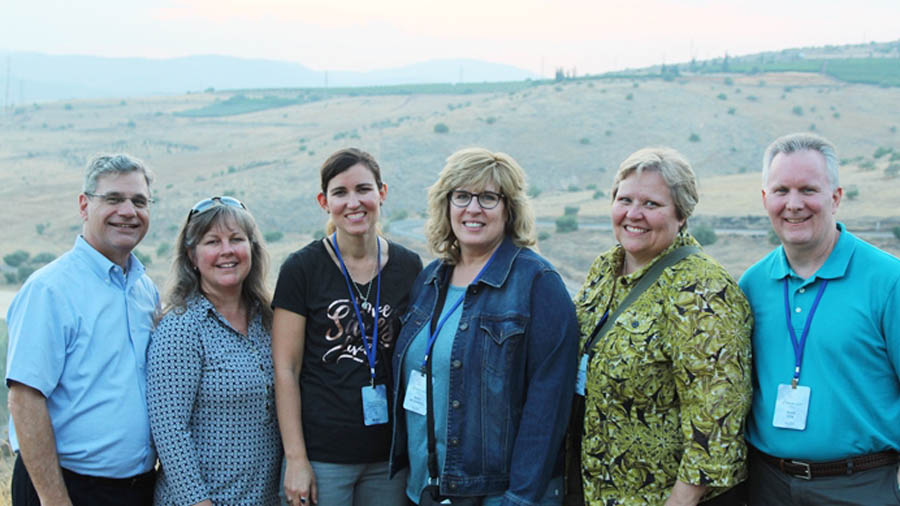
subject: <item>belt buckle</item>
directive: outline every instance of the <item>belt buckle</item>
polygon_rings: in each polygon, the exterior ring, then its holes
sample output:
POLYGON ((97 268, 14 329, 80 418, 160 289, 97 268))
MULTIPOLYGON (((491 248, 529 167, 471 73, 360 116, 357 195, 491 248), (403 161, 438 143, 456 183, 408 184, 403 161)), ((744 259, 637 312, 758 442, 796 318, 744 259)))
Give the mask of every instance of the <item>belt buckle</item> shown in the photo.
POLYGON ((804 468, 804 474, 800 475, 795 475, 795 477, 800 478, 806 480, 810 480, 812 477, 810 468, 810 464, 806 462, 791 460, 790 462, 791 464, 800 466, 804 468))

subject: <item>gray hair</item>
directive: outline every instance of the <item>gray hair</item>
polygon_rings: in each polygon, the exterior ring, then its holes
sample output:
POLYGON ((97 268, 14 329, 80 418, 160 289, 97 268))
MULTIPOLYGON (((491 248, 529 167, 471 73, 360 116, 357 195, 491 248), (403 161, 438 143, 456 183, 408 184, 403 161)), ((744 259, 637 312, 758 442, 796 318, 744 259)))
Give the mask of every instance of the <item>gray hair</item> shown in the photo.
POLYGON ((773 159, 779 154, 789 154, 802 151, 817 151, 823 156, 826 163, 826 173, 833 191, 839 187, 839 177, 838 173, 839 161, 835 146, 828 140, 816 134, 802 132, 785 135, 772 142, 765 151, 762 170, 762 184, 764 189, 767 185, 769 173, 773 159))
POLYGON ((621 182, 628 177, 635 173, 640 173, 646 170, 654 170, 659 172, 669 189, 672 197, 678 219, 687 221, 699 200, 696 177, 691 165, 683 155, 674 149, 666 147, 647 147, 639 150, 628 156, 621 164, 615 176, 611 193, 612 201, 614 202, 621 182))
POLYGON ((100 178, 109 174, 116 173, 118 174, 138 171, 143 175, 149 191, 153 178, 152 173, 147 169, 142 161, 136 158, 126 154, 106 154, 97 156, 90 161, 86 170, 83 188, 84 193, 95 193, 100 178))

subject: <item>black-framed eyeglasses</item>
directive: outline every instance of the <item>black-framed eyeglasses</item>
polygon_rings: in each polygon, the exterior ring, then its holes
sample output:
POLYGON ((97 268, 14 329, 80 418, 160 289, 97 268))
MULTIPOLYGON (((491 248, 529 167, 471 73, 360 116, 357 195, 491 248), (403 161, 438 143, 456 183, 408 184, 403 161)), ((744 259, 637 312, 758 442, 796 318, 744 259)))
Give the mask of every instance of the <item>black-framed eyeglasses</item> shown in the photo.
POLYGON ((215 196, 200 201, 195 204, 190 211, 187 220, 188 221, 196 215, 201 214, 209 210, 218 205, 222 205, 247 210, 246 206, 239 200, 235 198, 227 196, 215 196))
POLYGON ((503 194, 491 191, 485 191, 478 193, 474 193, 463 190, 452 190, 448 196, 450 203, 457 207, 464 208, 468 206, 474 197, 482 209, 489 210, 494 208, 506 197, 503 194))
POLYGON ((85 195, 90 198, 100 198, 106 205, 113 206, 118 206, 122 204, 126 201, 130 201, 135 209, 145 209, 150 205, 155 202, 153 198, 148 198, 142 195, 135 195, 128 197, 122 194, 114 192, 110 192, 102 194, 98 194, 89 192, 84 192, 85 195))

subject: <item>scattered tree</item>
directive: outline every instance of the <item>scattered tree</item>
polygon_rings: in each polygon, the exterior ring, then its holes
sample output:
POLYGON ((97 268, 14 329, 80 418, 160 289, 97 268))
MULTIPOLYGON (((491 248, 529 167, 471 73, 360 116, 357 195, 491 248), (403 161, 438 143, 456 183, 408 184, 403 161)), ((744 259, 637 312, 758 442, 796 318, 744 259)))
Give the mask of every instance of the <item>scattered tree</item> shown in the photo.
POLYGON ((3 257, 5 263, 11 267, 18 267, 27 261, 30 255, 27 251, 22 250, 18 250, 14 252, 3 257))
POLYGON ((700 142, 701 139, 700 138, 699 134, 695 133, 691 133, 688 140, 691 142, 700 142))
POLYGON ((267 243, 273 243, 278 241, 283 238, 283 233, 280 231, 271 231, 264 234, 264 238, 267 243))
POLYGON ((572 215, 565 215, 556 219, 556 229, 557 233, 566 233, 578 230, 578 224, 576 216, 572 215))
POLYGON ((440 134, 444 134, 449 132, 449 128, 446 124, 442 123, 436 123, 434 127, 434 132, 440 134))
POLYGON ((691 233, 700 244, 704 246, 710 245, 715 243, 717 239, 717 235, 714 229, 705 225, 699 225, 691 227, 691 233))

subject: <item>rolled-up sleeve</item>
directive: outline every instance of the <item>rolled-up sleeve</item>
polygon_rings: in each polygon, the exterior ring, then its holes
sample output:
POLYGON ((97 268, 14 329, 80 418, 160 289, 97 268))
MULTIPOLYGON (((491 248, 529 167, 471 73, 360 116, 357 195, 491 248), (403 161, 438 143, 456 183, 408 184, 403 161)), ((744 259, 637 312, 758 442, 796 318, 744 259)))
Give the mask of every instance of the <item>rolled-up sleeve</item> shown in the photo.
POLYGON ((672 365, 681 412, 681 429, 684 440, 684 451, 677 474, 678 479, 689 484, 728 488, 735 485, 746 477, 746 445, 743 435, 743 423, 751 403, 751 344, 752 316, 748 303, 739 288, 722 272, 691 280, 691 289, 684 289, 675 296, 676 316, 672 326, 672 365))

